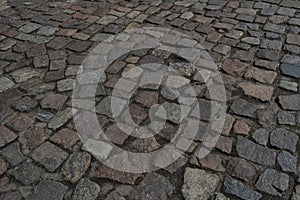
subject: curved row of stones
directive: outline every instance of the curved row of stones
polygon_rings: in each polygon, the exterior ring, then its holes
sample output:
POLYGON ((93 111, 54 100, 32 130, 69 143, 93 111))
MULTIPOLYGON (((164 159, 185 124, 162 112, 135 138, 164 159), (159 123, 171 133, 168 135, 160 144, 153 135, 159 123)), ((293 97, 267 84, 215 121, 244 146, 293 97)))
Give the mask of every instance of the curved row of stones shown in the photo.
MULTIPOLYGON (((0 199, 173 199, 296 199, 300 198, 298 139, 300 123, 300 100, 299 89, 300 67, 300 2, 290 0, 236 1, 219 0, 153 1, 129 1, 111 0, 98 2, 82 1, 55 2, 37 0, 33 2, 27 1, 9 1, 0 12, 0 183, 0 199), (102 164, 87 152, 80 141, 73 122, 71 97, 77 73, 88 54, 97 44, 122 31, 147 25, 175 29, 192 37, 207 51, 220 69, 225 84, 228 107, 224 129, 213 151, 203 159, 198 147, 202 144, 196 139, 183 157, 167 168, 150 173, 134 174, 117 171, 102 164)), ((132 53, 111 65, 107 71, 107 83, 97 88, 96 99, 98 109, 102 112, 106 102, 100 101, 111 91, 109 87, 115 83, 118 74, 144 63, 158 63, 171 57, 163 51, 144 51, 140 50, 132 53)), ((141 90, 133 99, 131 115, 138 120, 147 116, 148 107, 163 99, 174 103, 173 94, 168 91, 141 90)), ((153 138, 150 144, 136 143, 136 151, 146 151, 145 146, 153 149, 158 148, 166 141, 170 140, 177 129, 176 123, 169 122, 159 138, 153 138)), ((200 107, 205 108, 210 106, 209 94, 200 77, 192 76, 192 80, 202 84, 196 84, 200 107)), ((97 117, 101 126, 106 126, 106 133, 113 137, 123 133, 110 121, 108 113, 98 113, 97 117)), ((199 134, 205 132, 207 125, 207 116, 205 112, 199 130, 199 134)), ((190 74, 189 69, 180 64, 178 68, 187 78, 190 74)), ((125 148, 123 137, 116 137, 116 143, 125 148)), ((124 155, 122 162, 130 164, 124 155)), ((87 92, 85 87, 81 92, 87 92)))

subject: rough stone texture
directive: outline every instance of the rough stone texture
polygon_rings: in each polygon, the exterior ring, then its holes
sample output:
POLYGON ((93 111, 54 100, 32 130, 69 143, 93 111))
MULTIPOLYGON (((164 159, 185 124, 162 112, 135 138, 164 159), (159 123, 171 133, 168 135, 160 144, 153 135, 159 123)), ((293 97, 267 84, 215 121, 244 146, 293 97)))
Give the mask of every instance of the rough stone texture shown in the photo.
POLYGON ((44 181, 40 183, 34 188, 34 191, 32 195, 27 199, 32 200, 41 200, 39 199, 47 200, 51 200, 55 199, 58 200, 62 200, 64 196, 64 195, 68 189, 68 186, 62 184, 58 182, 52 181, 44 181))
POLYGON ((77 182, 85 173, 90 164, 91 160, 91 156, 89 153, 83 152, 76 152, 69 156, 69 157, 62 167, 62 171, 65 178, 67 180, 73 183, 77 182))
POLYGON ((251 141, 243 137, 239 136, 238 137, 236 148, 239 156, 254 162, 256 162, 262 165, 273 166, 275 165, 276 159, 276 152, 270 149, 266 148, 251 141))
POLYGON ((143 180, 136 188, 137 189, 133 190, 129 196, 130 199, 139 200, 143 199, 154 200, 162 199, 163 200, 167 200, 171 196, 174 191, 174 187, 168 179, 158 174, 153 173, 149 173, 143 180))
POLYGON ((49 108, 57 110, 61 110, 68 97, 63 95, 51 93, 48 93, 41 102, 42 109, 43 108, 49 108))
POLYGON ((53 135, 50 139, 52 141, 59 144, 64 146, 66 148, 71 148, 79 139, 79 138, 76 132, 69 129, 62 129, 53 135))
POLYGON ((268 143, 269 139, 269 132, 265 129, 261 129, 263 128, 259 129, 255 130, 256 131, 251 134, 251 135, 254 140, 258 143, 262 145, 266 145, 268 143))
POLYGON ((205 200, 210 198, 213 196, 219 182, 219 180, 218 176, 211 174, 199 169, 187 168, 186 168, 184 176, 184 183, 181 190, 185 199, 190 200, 197 199, 201 199, 205 200))
POLYGON ((59 128, 65 124, 68 120, 72 118, 72 110, 71 108, 67 108, 64 110, 60 111, 54 115, 50 121, 49 120, 48 127, 55 130, 59 128))
POLYGON ((255 98, 257 98, 263 101, 270 101, 272 97, 274 90, 274 88, 270 86, 259 85, 257 84, 248 83, 244 82, 246 83, 240 83, 239 86, 240 87, 242 88, 246 95, 249 95, 255 98))
POLYGON ((264 173, 260 175, 260 176, 255 186, 258 189, 269 194, 277 196, 282 196, 282 193, 278 191, 283 191, 283 192, 288 189, 289 183, 289 177, 287 174, 277 171, 273 169, 266 169, 264 173))
POLYGON ((255 113, 259 107, 258 106, 247 101, 243 99, 236 99, 231 106, 230 111, 235 114, 248 117, 252 117, 253 118, 255 113))
POLYGON ((84 199, 89 200, 93 200, 97 198, 98 194, 99 193, 101 189, 99 185, 87 179, 81 179, 77 185, 75 189, 75 191, 73 197, 74 200, 80 200, 84 199))
POLYGON ((299 138, 294 132, 290 131, 285 128, 279 128, 271 132, 270 137, 270 144, 278 148, 283 149, 289 150, 293 152, 297 151, 296 150, 296 146, 299 138))
POLYGON ((20 181, 25 185, 30 185, 38 181, 41 177, 43 171, 42 170, 40 167, 38 167, 31 162, 25 161, 27 162, 24 162, 18 167, 14 169, 13 175, 16 179, 20 181))
POLYGON ((37 106, 37 101, 34 100, 29 97, 25 97, 17 101, 13 104, 14 107, 21 112, 26 112, 31 110, 37 106))
POLYGON ((195 154, 197 157, 199 161, 199 163, 203 168, 207 168, 212 170, 221 172, 225 172, 225 169, 222 164, 222 160, 220 156, 216 154, 211 154, 213 153, 208 154, 206 157, 202 158, 199 156, 197 155, 200 155, 199 150, 195 152, 195 154))
POLYGON ((0 147, 2 147, 11 142, 17 138, 17 134, 16 136, 14 133, 4 126, 1 126, 0 124, 0 147))
POLYGON ((244 121, 243 120, 239 120, 237 121, 236 121, 234 125, 233 130, 235 133, 244 135, 248 135, 251 129, 248 124, 244 121))
POLYGON ((255 178, 256 174, 256 170, 254 166, 245 160, 244 159, 236 158, 231 158, 227 165, 227 171, 233 176, 242 179, 246 181, 251 181, 255 178))
POLYGON ((286 151, 283 151, 279 153, 277 157, 277 160, 281 168, 284 172, 291 172, 296 173, 297 169, 297 161, 298 161, 297 157, 292 155, 286 151))
POLYGON ((2 92, 15 86, 15 83, 13 81, 6 77, 0 77, 0 92, 2 92))
POLYGON ((179 200, 187 196, 191 199, 227 200, 232 199, 300 199, 298 159, 300 116, 299 84, 300 72, 300 4, 295 0, 265 0, 261 1, 237 0, 204 0, 168 1, 158 0, 128 1, 114 0, 92 1, 77 0, 59 1, 5 1, 0 4, 0 193, 0 199, 93 199, 118 200, 133 199, 129 195, 133 190, 135 199, 163 199, 179 200), (101 130, 95 130, 96 137, 87 138, 77 130, 79 124, 83 130, 91 126, 91 118, 85 119, 89 110, 93 109, 96 103, 95 116, 103 132, 114 144, 127 151, 148 153, 166 147, 171 143, 178 149, 161 153, 152 157, 153 167, 162 168, 154 173, 132 174, 111 169, 99 163, 98 159, 111 159, 119 165, 138 171, 138 161, 126 153, 121 153, 106 141, 99 140, 101 130), (182 132, 189 133, 190 126, 185 122, 190 118, 201 121, 195 138, 183 137, 182 132), (122 108, 117 119, 112 115, 110 101, 115 91, 120 98, 115 108, 122 108), (197 179, 190 187, 186 187, 188 183, 184 176, 186 166, 197 168, 189 180, 197 179), (224 112, 225 122, 210 120, 211 114, 221 117, 217 112, 221 103, 225 103, 224 112), (147 30, 133 36, 132 30, 143 27, 154 28, 163 27, 172 31, 162 32, 155 30, 147 30), (117 121, 128 125, 130 116, 135 122, 126 134, 117 127, 117 121), (149 138, 135 138, 134 133, 139 135, 138 126, 149 126, 143 134, 149 134, 149 138), (72 101, 75 83, 81 83, 76 101, 72 101), (204 175, 223 181, 205 183, 204 175), (107 61, 111 62, 102 77, 98 77, 107 61), (197 99, 200 107, 200 115, 192 102, 192 98, 197 99), (195 191, 195 198, 191 198, 189 192, 181 193, 184 184, 186 191, 195 191), (80 104, 86 96, 88 102, 81 111, 80 104), (286 177, 282 172, 289 174, 291 178, 287 190, 286 177), (171 164, 167 163, 179 153, 179 159, 171 164), (220 90, 225 86, 227 102, 220 90), (164 188, 172 182, 172 193, 164 188), (267 168, 280 171, 275 173, 265 172, 267 168), (174 31, 187 34, 180 38, 174 31), (221 135, 215 133, 209 129, 218 129, 221 135), (166 121, 166 124, 158 124, 157 120, 166 121), (70 186, 69 190, 64 186, 57 182, 70 186), (101 42, 106 47, 98 48, 101 42), (188 149, 182 148, 189 143, 188 149), (134 92, 129 98, 128 92, 134 92), (129 105, 124 100, 128 97, 129 105))
POLYGON ((279 101, 280 105, 284 108, 283 109, 287 110, 291 110, 300 111, 300 95, 296 95, 298 94, 294 95, 282 96, 279 96, 279 101))
POLYGON ((242 199, 247 200, 257 200, 262 198, 262 195, 249 187, 245 185, 241 182, 228 176, 226 176, 224 180, 224 186, 225 192, 236 196, 242 199))
POLYGON ((22 154, 20 150, 20 144, 15 142, 6 147, 0 152, 3 157, 13 166, 15 166, 19 164, 27 158, 22 154))
POLYGON ((52 172, 59 167, 68 156, 68 155, 66 152, 52 144, 48 142, 43 143, 43 144, 33 151, 31 155, 34 160, 41 164, 47 169, 52 172))
POLYGON ((18 132, 24 131, 32 127, 33 127, 34 120, 29 117, 28 116, 24 114, 20 114, 6 125, 12 130, 18 132))

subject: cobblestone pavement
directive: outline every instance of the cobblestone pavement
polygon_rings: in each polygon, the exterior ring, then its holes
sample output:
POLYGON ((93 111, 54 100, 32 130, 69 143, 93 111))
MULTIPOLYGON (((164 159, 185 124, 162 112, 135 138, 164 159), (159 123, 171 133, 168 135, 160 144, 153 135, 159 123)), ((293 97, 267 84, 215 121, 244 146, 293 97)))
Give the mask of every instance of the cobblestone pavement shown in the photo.
MULTIPOLYGON (((60 1, 36 0, 29 1, 13 0, 1 5, 0 18, 0 195, 0 200, 58 200, 62 199, 87 200, 91 199, 120 200, 126 199, 147 200, 214 199, 218 200, 235 199, 255 200, 260 199, 300 199, 299 157, 300 97, 299 91, 300 65, 300 1, 290 0, 235 1, 221 0, 186 0, 182 1, 168 0, 123 1, 119 0, 87 1, 78 0, 60 1), (141 174, 132 174, 111 169, 102 164, 83 148, 72 119, 71 98, 75 76, 88 52, 99 43, 113 35, 129 29, 144 26, 150 26, 170 28, 191 36, 205 48, 218 66, 223 77, 228 101, 228 107, 225 126, 217 144, 210 154, 204 158, 199 157, 199 147, 202 139, 196 138, 188 150, 180 159, 166 168, 154 172, 141 174)), ((137 65, 154 62, 175 65, 186 77, 172 82, 178 84, 191 81, 196 89, 200 104, 205 108, 209 101, 209 95, 203 80, 178 58, 170 53, 153 49, 132 52, 124 56, 110 66, 106 71, 106 82, 96 90, 96 109, 99 122, 110 139, 116 144, 137 152, 148 152, 159 148, 170 141, 178 128, 178 120, 169 121, 161 133, 145 140, 136 139, 123 133, 113 122, 105 98, 111 91, 120 75, 137 65)), ((130 111, 135 122, 140 124, 147 123, 149 109, 152 105, 165 102, 171 109, 176 110, 176 101, 171 90, 140 89, 131 100, 130 111)), ((206 128, 207 120, 204 115, 201 119, 202 129, 206 128)))

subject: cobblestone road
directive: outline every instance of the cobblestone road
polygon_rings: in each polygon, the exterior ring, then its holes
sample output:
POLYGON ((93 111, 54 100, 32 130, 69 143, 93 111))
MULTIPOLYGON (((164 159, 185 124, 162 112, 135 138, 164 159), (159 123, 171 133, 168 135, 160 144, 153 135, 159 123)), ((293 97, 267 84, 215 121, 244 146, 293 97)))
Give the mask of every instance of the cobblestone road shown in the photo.
MULTIPOLYGON (((139 0, 125 1, 117 0, 89 1, 76 0, 60 1, 34 0, 30 1, 12 0, 0 5, 0 189, 0 200, 59 200, 63 199, 86 200, 100 199, 111 200, 181 200, 200 200, 211 199, 215 200, 238 199, 252 200, 261 199, 289 199, 296 200, 300 199, 299 141, 300 129, 300 96, 299 92, 300 74, 300 1, 294 0, 231 1, 225 0, 186 0, 182 1, 168 0, 139 0), (99 43, 123 31, 145 26, 163 27, 185 33, 201 44, 217 64, 225 84, 228 108, 223 132, 213 150, 205 158, 201 158, 199 147, 202 139, 195 138, 189 149, 177 161, 166 168, 151 173, 133 174, 114 170, 102 164, 85 150, 76 131, 72 114, 72 92, 77 71, 82 68, 81 64, 91 50, 99 43)), ((185 78, 171 80, 171 84, 180 85, 185 82, 191 82, 197 92, 197 98, 204 109, 208 107, 210 97, 204 81, 185 63, 177 56, 165 51, 154 49, 147 49, 131 52, 112 64, 106 71, 105 83, 99 86, 96 92, 96 110, 98 119, 106 134, 113 143, 136 152, 151 152, 161 147, 173 138, 178 128, 178 118, 169 121, 159 134, 147 139, 137 139, 122 132, 111 118, 111 113, 107 108, 107 98, 120 76, 139 64, 157 63, 176 66, 185 78)), ((171 90, 151 88, 139 89, 132 99, 129 109, 136 124, 144 124, 149 122, 148 112, 152 105, 163 103, 176 113, 176 98, 171 90)), ((200 134, 207 126, 205 115, 201 120, 200 134)), ((126 164, 130 162, 126 158, 122 161, 126 164)), ((184 46, 188 41, 181 41, 184 46)), ((80 91, 84 94, 87 89, 80 91)), ((126 37, 119 38, 126 41, 126 37)))

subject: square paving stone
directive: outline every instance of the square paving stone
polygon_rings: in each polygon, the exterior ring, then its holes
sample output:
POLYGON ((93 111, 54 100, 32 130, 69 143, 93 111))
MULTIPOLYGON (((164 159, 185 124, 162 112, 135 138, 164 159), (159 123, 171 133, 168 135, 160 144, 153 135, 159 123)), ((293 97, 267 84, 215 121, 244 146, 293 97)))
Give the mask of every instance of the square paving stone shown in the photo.
POLYGON ((52 172, 53 172, 67 159, 68 155, 68 153, 67 153, 58 147, 48 142, 45 142, 39 147, 33 151, 32 155, 31 155, 34 160, 41 164, 47 169, 52 172))
POLYGON ((43 181, 37 185, 34 189, 34 191, 32 195, 27 199, 29 200, 63 200, 65 194, 68 189, 68 186, 64 185, 61 183, 53 181, 43 181))
POLYGON ((15 166, 17 165, 26 159, 26 157, 22 154, 20 150, 20 146, 19 143, 15 142, 6 147, 0 152, 3 157, 13 166, 15 166))
POLYGON ((42 169, 39 167, 35 165, 30 161, 26 161, 19 166, 15 168, 13 172, 13 176, 18 180, 22 182, 25 185, 30 185, 38 181, 40 178, 42 174, 42 169))

